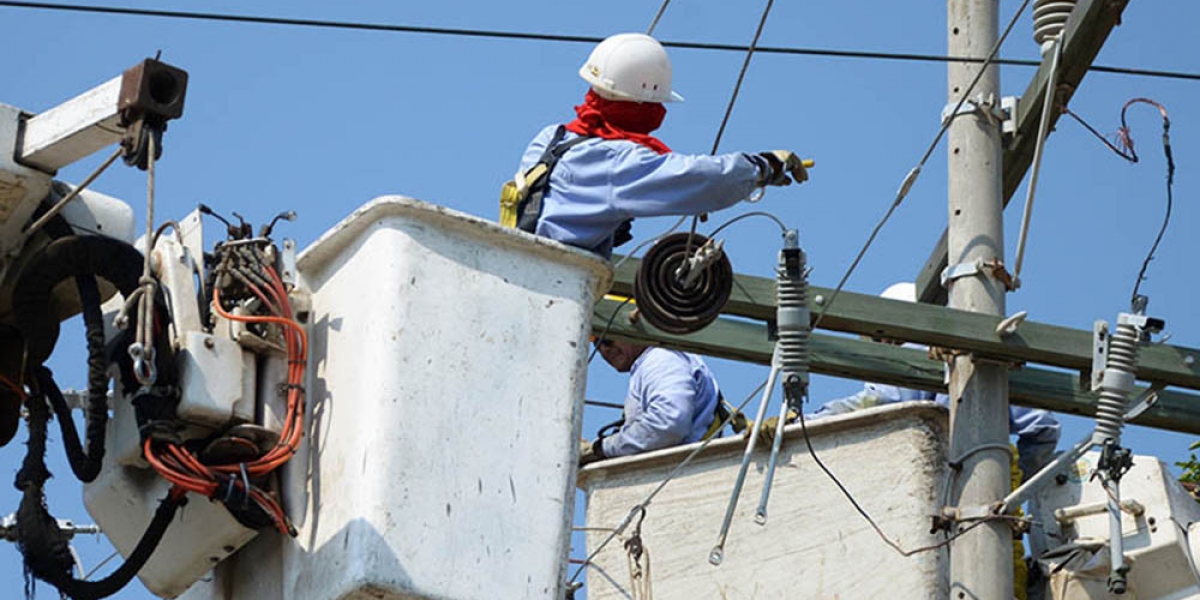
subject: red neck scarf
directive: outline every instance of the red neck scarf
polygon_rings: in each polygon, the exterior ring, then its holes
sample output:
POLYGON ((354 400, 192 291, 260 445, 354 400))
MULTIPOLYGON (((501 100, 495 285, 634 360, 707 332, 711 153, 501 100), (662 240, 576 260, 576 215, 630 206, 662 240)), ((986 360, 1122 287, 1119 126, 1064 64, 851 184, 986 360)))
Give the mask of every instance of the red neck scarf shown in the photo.
POLYGON ((619 139, 628 140, 642 145, 660 154, 670 153, 670 148, 657 138, 648 134, 660 126, 666 114, 666 108, 660 103, 642 103, 627 101, 615 101, 602 98, 593 90, 589 90, 583 104, 575 107, 577 118, 564 126, 567 130, 580 135, 598 137, 604 139, 619 139))

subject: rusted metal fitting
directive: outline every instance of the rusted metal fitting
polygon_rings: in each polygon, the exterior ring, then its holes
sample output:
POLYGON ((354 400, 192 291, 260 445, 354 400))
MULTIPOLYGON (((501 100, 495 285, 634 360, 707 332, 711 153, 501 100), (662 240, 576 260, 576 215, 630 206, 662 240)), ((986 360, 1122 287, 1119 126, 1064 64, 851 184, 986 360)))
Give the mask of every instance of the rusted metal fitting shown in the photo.
POLYGON ((124 162, 143 170, 148 169, 149 155, 149 138, 154 135, 155 160, 163 153, 161 140, 167 121, 182 116, 188 76, 187 72, 155 59, 147 59, 123 73, 117 108, 121 114, 121 125, 127 130, 121 142, 124 152, 124 162))

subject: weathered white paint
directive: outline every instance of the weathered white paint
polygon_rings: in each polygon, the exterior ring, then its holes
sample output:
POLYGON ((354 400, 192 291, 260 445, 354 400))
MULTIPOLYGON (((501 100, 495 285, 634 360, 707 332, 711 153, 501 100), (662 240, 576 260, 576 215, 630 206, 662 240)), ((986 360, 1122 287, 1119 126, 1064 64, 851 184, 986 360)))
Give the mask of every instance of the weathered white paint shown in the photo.
POLYGON ((1081 600, 1119 598, 1142 600, 1179 600, 1200 598, 1200 581, 1193 563, 1196 540, 1188 535, 1190 525, 1200 520, 1200 505, 1185 492, 1160 460, 1152 456, 1134 456, 1134 467, 1119 480, 1122 502, 1134 502, 1145 511, 1122 512, 1122 535, 1127 562, 1131 565, 1128 592, 1123 596, 1111 596, 1105 589, 1109 573, 1109 524, 1107 511, 1088 509, 1103 506, 1108 500, 1099 479, 1088 481, 1100 455, 1095 452, 1086 455, 1066 471, 1066 477, 1050 482, 1036 497, 1036 517, 1045 527, 1047 552, 1052 558, 1042 561, 1051 573, 1047 597, 1057 600, 1081 600), (1076 552, 1072 560, 1067 549, 1094 541, 1094 546, 1076 552), (1055 511, 1086 513, 1081 516, 1063 519, 1056 518, 1055 511))
POLYGON ((176 410, 177 417, 190 423, 216 428, 227 426, 232 423, 253 422, 255 417, 255 386, 256 363, 255 354, 243 350, 237 342, 220 336, 194 331, 186 331, 181 338, 182 344, 178 356, 180 371, 181 398, 176 410))
MULTIPOLYGON (((772 490, 769 521, 761 527, 752 520, 769 452, 756 452, 725 548, 724 563, 716 568, 706 561, 715 541, 745 444, 741 439, 717 440, 674 478, 649 504, 641 534, 650 555, 653 595, 656 600, 813 598, 853 600, 871 598, 946 599, 946 553, 940 550, 904 558, 883 542, 809 456, 798 424, 788 427, 772 490)), ((906 403, 877 408, 809 423, 807 432, 818 455, 890 537, 907 550, 935 543, 941 538, 930 534, 930 516, 936 513, 945 480, 946 412, 932 403, 906 403)), ((589 554, 627 514, 651 492, 694 446, 688 446, 602 462, 581 470, 579 486, 587 492, 587 527, 587 542, 589 554)), ((587 572, 588 600, 629 599, 630 575, 626 553, 619 538, 600 552, 587 572)))
MULTIPOLYGON (((174 598, 183 592, 217 563, 257 535, 257 531, 243 527, 220 504, 192 495, 187 505, 179 510, 154 553, 137 576, 153 594, 166 598, 174 598)), ((104 468, 96 480, 84 487, 84 505, 121 556, 129 556, 142 536, 162 498, 166 497, 170 484, 152 470, 128 467, 113 463, 113 457, 106 455, 104 468)))
POLYGON ((6 267, 11 254, 15 254, 24 240, 20 233, 41 200, 50 190, 51 176, 15 161, 22 117, 26 115, 16 107, 0 104, 0 269, 6 267))
POLYGON ((124 133, 124 127, 120 126, 119 104, 122 76, 118 76, 29 119, 24 124, 22 143, 16 154, 23 163, 51 173, 120 140, 124 133))
POLYGON ((302 280, 312 293, 308 435, 304 446, 285 472, 285 504, 301 535, 284 541, 269 533, 215 570, 213 579, 188 594, 188 600, 259 598, 286 600, 336 600, 346 598, 468 600, 561 599, 571 520, 591 308, 612 277, 607 263, 589 254, 474 217, 407 198, 384 197, 367 204, 312 245, 297 261, 302 280))

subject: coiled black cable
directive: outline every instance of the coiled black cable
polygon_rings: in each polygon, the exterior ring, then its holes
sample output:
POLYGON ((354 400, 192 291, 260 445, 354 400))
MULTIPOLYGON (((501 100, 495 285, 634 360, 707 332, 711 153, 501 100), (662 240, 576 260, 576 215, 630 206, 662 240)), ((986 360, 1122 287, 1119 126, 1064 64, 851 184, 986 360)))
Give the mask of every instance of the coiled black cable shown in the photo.
POLYGON ((701 271, 691 285, 686 285, 678 275, 680 268, 689 259, 689 248, 699 248, 709 240, 699 234, 678 233, 660 239, 644 256, 635 277, 634 292, 639 315, 664 332, 681 335, 695 332, 705 327, 718 317, 731 296, 733 281, 733 271, 728 257, 724 255, 701 271))

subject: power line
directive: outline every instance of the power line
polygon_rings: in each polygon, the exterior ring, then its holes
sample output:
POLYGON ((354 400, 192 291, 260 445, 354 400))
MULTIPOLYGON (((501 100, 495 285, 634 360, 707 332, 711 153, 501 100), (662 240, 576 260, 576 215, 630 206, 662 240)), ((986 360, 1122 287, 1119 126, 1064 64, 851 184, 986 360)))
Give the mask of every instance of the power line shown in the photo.
MULTIPOLYGON (((396 25, 392 24, 294 18, 132 8, 111 6, 97 6, 4 0, 0 0, 0 7, 70 12, 256 24, 417 34, 594 44, 603 41, 603 37, 457 28, 396 25)), ((754 51, 758 53, 842 58, 944 63, 980 63, 983 59, 942 55, 806 48, 758 46, 754 51)), ((1200 81, 1200 73, 1192 73, 1092 65, 1088 71, 1148 77, 1200 81)), ((750 47, 741 45, 678 41, 662 41, 663 45, 674 48, 745 53, 750 47)), ((1009 66, 1038 67, 1041 63, 1035 60, 996 58, 991 63, 1009 66)))

